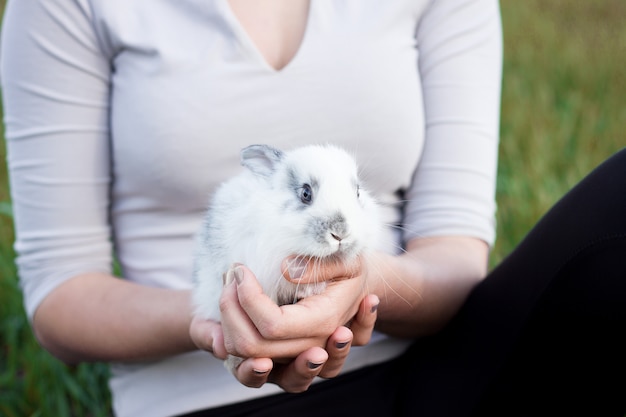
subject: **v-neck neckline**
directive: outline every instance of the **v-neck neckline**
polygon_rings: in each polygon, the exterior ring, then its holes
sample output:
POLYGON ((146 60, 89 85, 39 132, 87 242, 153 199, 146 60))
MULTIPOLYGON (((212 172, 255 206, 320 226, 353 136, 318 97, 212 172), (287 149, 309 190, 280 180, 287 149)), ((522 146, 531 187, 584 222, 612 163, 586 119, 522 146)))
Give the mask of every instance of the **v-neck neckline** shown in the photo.
POLYGON ((231 7, 228 0, 220 0, 222 11, 237 40, 248 53, 268 71, 277 74, 283 73, 293 66, 295 62, 299 60, 309 40, 314 12, 314 8, 315 0, 310 1, 303 35, 299 45, 293 57, 283 66, 279 69, 271 65, 263 54, 259 49, 243 26, 231 7))

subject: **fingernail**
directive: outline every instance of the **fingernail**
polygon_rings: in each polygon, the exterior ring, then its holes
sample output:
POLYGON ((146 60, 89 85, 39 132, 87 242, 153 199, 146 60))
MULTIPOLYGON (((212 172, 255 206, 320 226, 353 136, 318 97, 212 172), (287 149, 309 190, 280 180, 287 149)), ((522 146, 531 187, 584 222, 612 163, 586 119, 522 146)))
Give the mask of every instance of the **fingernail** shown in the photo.
POLYGON ((239 266, 238 266, 234 268, 233 273, 235 279, 237 283, 237 284, 241 284, 243 280, 244 276, 244 272, 242 268, 239 266))
POLYGON ((244 273, 242 269, 236 264, 229 268, 227 272, 223 275, 224 286, 228 286, 234 281, 236 281, 238 285, 242 282, 244 273))
POLYGON ((234 278, 233 268, 229 268, 223 275, 223 282, 224 286, 228 286, 229 285, 233 282, 234 278))
POLYGON ((253 372, 257 375, 263 375, 268 373, 270 371, 268 370, 263 370, 253 369, 253 372))
POLYGON ((306 270, 306 265, 307 263, 305 259, 297 257, 287 260, 288 265, 287 268, 289 275, 290 279, 296 280, 302 278, 306 270))
POLYGON ((377 304, 373 306, 372 306, 370 311, 372 312, 370 313, 375 313, 377 310, 379 305, 377 304))
POLYGON ((324 364, 322 363, 314 363, 310 361, 307 361, 307 367, 312 370, 314 370, 318 368, 324 364))
POLYGON ((335 345, 337 349, 341 349, 345 347, 350 343, 348 342, 337 342, 335 345))

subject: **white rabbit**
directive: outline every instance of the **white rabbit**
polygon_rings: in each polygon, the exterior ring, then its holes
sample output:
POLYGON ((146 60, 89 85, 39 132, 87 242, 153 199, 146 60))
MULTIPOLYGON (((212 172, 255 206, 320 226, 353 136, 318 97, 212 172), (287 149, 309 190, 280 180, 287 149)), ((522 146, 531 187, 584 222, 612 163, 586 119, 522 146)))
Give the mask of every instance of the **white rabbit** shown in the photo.
MULTIPOLYGON (((206 319, 220 320, 219 301, 223 284, 223 275, 234 262, 244 264, 253 271, 267 295, 280 305, 295 302, 302 298, 323 291, 327 283, 295 284, 288 281, 281 274, 281 263, 289 255, 299 255, 313 261, 333 257, 347 262, 374 246, 380 229, 377 204, 359 182, 356 161, 345 151, 332 145, 311 145, 284 152, 266 145, 252 145, 241 150, 241 162, 246 170, 222 184, 213 197, 198 236, 195 258, 193 299, 195 314, 206 319)), ((232 369, 239 363, 235 360, 227 360, 226 365, 232 369)))

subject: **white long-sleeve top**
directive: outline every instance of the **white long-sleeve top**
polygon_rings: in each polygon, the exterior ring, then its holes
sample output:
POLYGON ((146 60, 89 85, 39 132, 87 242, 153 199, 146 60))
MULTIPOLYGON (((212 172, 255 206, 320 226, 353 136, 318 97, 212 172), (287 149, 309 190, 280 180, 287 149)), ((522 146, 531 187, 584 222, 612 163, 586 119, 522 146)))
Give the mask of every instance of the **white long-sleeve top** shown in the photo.
MULTIPOLYGON (((120 261, 124 278, 145 285, 179 289, 191 287, 193 236, 199 227, 210 194, 218 184, 239 171, 239 149, 255 142, 287 149, 309 143, 335 143, 355 154, 367 186, 385 206, 384 222, 400 226, 401 233, 389 232, 385 250, 394 252, 406 241, 421 236, 469 235, 493 244, 501 67, 501 33, 498 0, 312 0, 304 38, 295 58, 284 68, 276 71, 267 63, 224 0, 9 0, 3 24, 1 51, 1 75, 11 189, 15 215, 17 260, 27 313, 31 318, 42 300, 63 281, 86 272, 111 272, 112 252, 120 261)), ((117 416, 165 416, 234 402, 280 391, 274 385, 254 390, 241 385, 207 352, 195 352, 152 362, 112 365, 111 387, 117 416)), ((408 344, 377 333, 368 346, 352 349, 346 371, 394 357, 408 344)))

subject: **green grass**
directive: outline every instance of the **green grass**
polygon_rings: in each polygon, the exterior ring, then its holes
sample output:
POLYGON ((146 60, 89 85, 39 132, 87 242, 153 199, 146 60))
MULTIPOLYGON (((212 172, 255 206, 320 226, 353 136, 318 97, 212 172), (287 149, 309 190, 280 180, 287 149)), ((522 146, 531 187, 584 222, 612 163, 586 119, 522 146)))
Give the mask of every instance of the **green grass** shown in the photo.
POLYGON ((575 1, 567 0, 505 0, 501 2, 505 40, 505 55, 502 106, 500 158, 497 192, 498 206, 498 240, 492 255, 492 266, 508 254, 536 221, 562 195, 603 160, 626 145, 626 73, 623 68, 626 61, 626 2, 618 0, 575 1))
MULTIPOLYGON (((626 2, 619 0, 576 1, 568 0, 501 0, 504 24, 505 52, 499 174, 497 190, 498 204, 498 240, 492 254, 492 265, 496 264, 511 251, 543 213, 562 195, 600 162, 626 145, 624 130, 626 123, 626 72, 623 68, 626 57, 626 2)), ((0 134, 0 416, 110 416, 110 397, 106 386, 107 368, 102 364, 87 364, 72 368, 65 366, 37 346, 23 312, 12 248, 13 239, 3 141, 0 134)))

